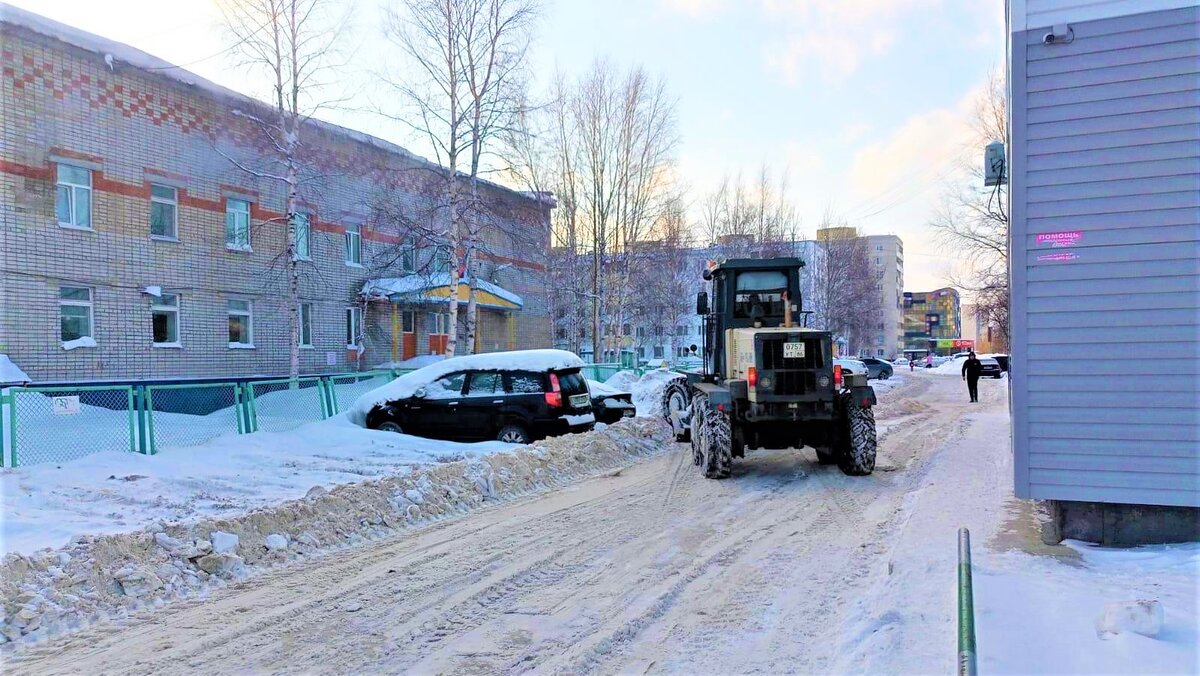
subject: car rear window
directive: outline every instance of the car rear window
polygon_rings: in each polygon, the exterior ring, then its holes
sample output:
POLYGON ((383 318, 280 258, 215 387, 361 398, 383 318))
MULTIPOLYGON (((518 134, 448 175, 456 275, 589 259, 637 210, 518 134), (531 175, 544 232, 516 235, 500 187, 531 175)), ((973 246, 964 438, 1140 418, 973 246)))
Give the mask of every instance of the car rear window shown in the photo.
POLYGON ((558 377, 561 391, 567 394, 578 394, 588 392, 585 380, 580 372, 577 368, 576 370, 560 371, 555 372, 558 377))
POLYGON ((535 372, 515 371, 508 373, 508 391, 515 394, 532 393, 541 393, 544 391, 543 380, 543 374, 535 372))

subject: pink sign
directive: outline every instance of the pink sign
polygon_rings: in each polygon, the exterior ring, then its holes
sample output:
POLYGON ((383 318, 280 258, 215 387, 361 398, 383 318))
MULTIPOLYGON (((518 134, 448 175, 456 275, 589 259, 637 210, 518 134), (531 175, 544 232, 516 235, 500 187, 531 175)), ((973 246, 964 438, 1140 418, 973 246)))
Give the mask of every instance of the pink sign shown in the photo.
POLYGON ((1038 256, 1036 260, 1039 262, 1062 262, 1075 260, 1079 258, 1079 256, 1073 252, 1060 252, 1062 253, 1043 254, 1038 256))
POLYGON ((1059 232, 1040 233, 1036 235, 1036 243, 1039 245, 1049 245, 1054 248, 1063 248, 1073 246, 1079 243, 1082 239, 1083 235, 1083 231, 1065 231, 1059 232))

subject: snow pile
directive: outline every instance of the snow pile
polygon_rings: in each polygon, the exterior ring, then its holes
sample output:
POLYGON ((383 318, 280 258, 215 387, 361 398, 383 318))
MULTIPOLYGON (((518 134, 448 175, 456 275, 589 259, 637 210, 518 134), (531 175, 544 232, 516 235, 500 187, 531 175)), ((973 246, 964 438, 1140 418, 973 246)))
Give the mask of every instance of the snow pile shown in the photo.
POLYGON ((1200 543, 1109 549, 1068 541, 1067 545, 1081 554, 1082 565, 1015 552, 976 564, 974 579, 976 617, 981 673, 1194 673, 1200 661, 1197 599, 1200 595, 1200 543))
MULTIPOLYGON (((326 421, 307 423, 286 432, 260 432, 250 435, 236 435, 232 418, 222 419, 219 411, 208 417, 167 414, 173 422, 159 429, 188 427, 175 441, 194 442, 209 434, 217 437, 190 447, 161 448, 154 457, 131 453, 126 448, 99 452, 66 463, 23 466, 0 473, 0 553, 30 552, 40 548, 62 546, 78 533, 121 532, 141 529, 154 522, 234 514, 301 497, 314 485, 332 486, 410 471, 414 467, 477 457, 513 449, 502 442, 460 443, 365 430, 339 416, 326 421)), ((82 414, 97 445, 110 438, 105 429, 127 430, 126 413, 84 406, 82 414), (104 411, 103 417, 87 416, 91 410, 104 411)), ((274 398, 294 394, 287 391, 265 395, 259 422, 276 427, 295 426, 271 403, 274 398)), ((78 427, 45 428, 64 443, 78 437, 78 427)))
POLYGON ((236 516, 185 521, 159 521, 138 532, 73 537, 68 545, 56 551, 48 549, 31 554, 8 554, 0 564, 0 596, 5 620, 0 625, 0 643, 37 637, 51 631, 72 631, 90 623, 202 591, 206 586, 237 580, 266 567, 328 549, 386 536, 423 522, 464 513, 483 504, 557 487, 571 479, 599 473, 673 448, 668 428, 659 420, 630 419, 590 433, 550 438, 530 446, 477 458, 426 466, 368 481, 332 487, 313 486, 302 498, 236 516))
POLYGON ((639 378, 634 371, 620 371, 604 382, 606 386, 631 393, 638 416, 661 417, 663 394, 667 383, 676 378, 683 378, 683 374, 665 369, 655 369, 647 372, 639 378))
POLYGON ((446 359, 445 355, 430 354, 418 356, 407 360, 387 362, 380 363, 373 367, 376 369, 413 369, 422 368, 446 359))
POLYGON ((18 385, 32 382, 32 379, 21 369, 5 354, 0 354, 0 385, 18 385))
POLYGON ((928 370, 939 375, 954 375, 962 377, 962 367, 967 358, 961 357, 948 360, 928 370))
POLYGON ((93 348, 97 346, 96 341, 90 335, 76 339, 62 342, 61 345, 62 349, 69 351, 79 348, 93 348))
POLYGON ((541 349, 519 351, 486 353, 449 358, 400 376, 391 382, 361 396, 348 411, 348 418, 357 425, 365 425, 368 413, 376 406, 385 402, 410 397, 420 388, 445 375, 458 371, 474 369, 488 370, 511 369, 540 371, 551 369, 576 368, 584 366, 583 361, 573 353, 561 350, 541 349))

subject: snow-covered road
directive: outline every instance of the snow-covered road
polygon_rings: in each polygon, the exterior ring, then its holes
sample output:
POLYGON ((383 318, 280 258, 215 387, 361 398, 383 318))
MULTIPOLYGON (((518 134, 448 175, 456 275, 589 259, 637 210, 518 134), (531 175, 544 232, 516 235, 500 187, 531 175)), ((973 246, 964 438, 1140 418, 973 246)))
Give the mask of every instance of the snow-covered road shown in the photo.
MULTIPOLYGON (((127 625, 101 625, 28 652, 15 666, 20 671, 102 673, 293 671, 358 672, 643 672, 825 671, 838 668, 845 627, 855 622, 853 601, 865 593, 890 550, 893 525, 904 516, 905 497, 920 479, 933 451, 964 430, 963 413, 971 410, 955 381, 917 376, 879 413, 885 427, 878 472, 867 478, 844 477, 836 468, 817 465, 810 452, 755 452, 736 464, 730 481, 700 479, 685 448, 539 498, 510 504, 273 572, 215 593, 210 598, 177 603, 127 625)), ((999 385, 982 406, 1003 406, 999 385)))

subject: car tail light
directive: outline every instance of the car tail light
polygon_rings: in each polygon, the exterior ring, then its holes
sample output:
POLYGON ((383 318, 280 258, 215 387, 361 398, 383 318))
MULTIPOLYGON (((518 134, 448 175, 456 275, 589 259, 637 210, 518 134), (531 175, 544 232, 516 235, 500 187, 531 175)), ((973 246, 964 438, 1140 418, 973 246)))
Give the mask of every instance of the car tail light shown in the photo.
POLYGON ((756 387, 758 379, 757 376, 757 371, 755 367, 749 367, 747 371, 747 378, 748 384, 750 388, 756 387))
POLYGON ((551 391, 545 393, 545 400, 548 406, 555 408, 562 406, 562 398, 559 380, 557 374, 551 373, 550 378, 551 391))
POLYGON ((834 383, 835 387, 841 387, 843 380, 843 373, 841 365, 834 365, 834 383))

